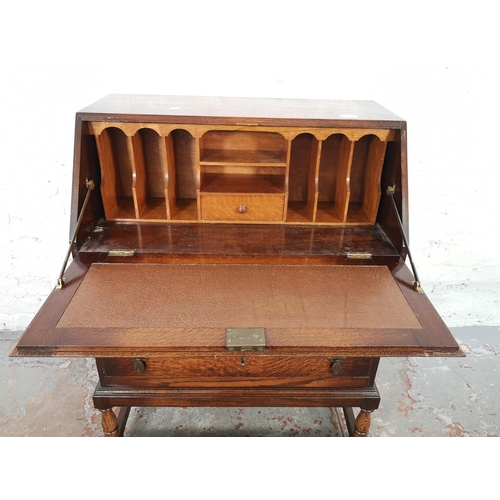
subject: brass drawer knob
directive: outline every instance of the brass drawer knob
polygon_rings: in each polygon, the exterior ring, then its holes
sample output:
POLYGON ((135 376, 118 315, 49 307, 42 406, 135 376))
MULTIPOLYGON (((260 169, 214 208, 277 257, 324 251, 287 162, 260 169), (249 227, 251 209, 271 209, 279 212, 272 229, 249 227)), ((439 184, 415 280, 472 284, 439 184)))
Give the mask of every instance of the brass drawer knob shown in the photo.
POLYGON ((134 360, 134 362, 133 367, 136 372, 140 374, 145 372, 146 370, 146 365, 144 360, 138 358, 134 360))
POLYGON ((242 204, 241 203, 238 207, 238 211, 241 215, 242 214, 246 213, 247 207, 246 209, 246 205, 242 204))
POLYGON ((331 363, 332 363, 331 367, 331 371, 334 376, 336 376, 340 374, 342 370, 343 366, 343 362, 345 361, 345 358, 328 358, 330 362, 331 363))

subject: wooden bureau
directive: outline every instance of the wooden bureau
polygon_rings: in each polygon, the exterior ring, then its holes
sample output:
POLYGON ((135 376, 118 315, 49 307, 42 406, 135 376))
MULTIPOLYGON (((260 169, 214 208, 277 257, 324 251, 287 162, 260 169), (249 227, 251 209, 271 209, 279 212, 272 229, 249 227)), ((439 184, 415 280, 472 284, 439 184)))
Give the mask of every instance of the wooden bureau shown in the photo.
POLYGON ((387 356, 462 356, 461 350, 423 291, 408 247, 408 206, 406 122, 374 102, 166 96, 111 95, 77 113, 71 215, 71 264, 64 263, 56 286, 14 349, 12 356, 95 357, 100 380, 92 400, 101 413, 104 435, 122 435, 131 406, 335 406, 344 408, 349 434, 361 436, 369 433, 370 414, 381 402, 375 381, 379 358, 387 356), (356 418, 352 408, 361 408, 356 418))

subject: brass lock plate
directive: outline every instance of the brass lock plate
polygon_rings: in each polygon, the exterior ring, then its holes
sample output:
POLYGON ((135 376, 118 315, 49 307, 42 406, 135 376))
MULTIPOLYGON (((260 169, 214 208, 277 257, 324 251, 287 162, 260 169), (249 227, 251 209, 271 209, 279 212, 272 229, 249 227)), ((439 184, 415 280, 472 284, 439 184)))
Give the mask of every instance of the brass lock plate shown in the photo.
POLYGON ((266 342, 265 333, 265 328, 227 328, 226 333, 226 348, 230 351, 264 351, 266 342))

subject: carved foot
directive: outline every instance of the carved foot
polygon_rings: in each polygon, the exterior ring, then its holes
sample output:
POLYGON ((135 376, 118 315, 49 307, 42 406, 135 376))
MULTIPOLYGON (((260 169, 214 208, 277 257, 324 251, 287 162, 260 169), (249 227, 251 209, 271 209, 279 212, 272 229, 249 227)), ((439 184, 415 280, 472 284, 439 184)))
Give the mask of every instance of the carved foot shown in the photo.
POLYGON ((364 437, 368 436, 371 422, 371 416, 372 410, 364 410, 362 408, 356 419, 355 424, 354 433, 354 437, 364 437))
POLYGON ((116 416, 111 407, 107 409, 99 410, 101 413, 101 423, 104 433, 105 437, 119 437, 118 421, 116 416))

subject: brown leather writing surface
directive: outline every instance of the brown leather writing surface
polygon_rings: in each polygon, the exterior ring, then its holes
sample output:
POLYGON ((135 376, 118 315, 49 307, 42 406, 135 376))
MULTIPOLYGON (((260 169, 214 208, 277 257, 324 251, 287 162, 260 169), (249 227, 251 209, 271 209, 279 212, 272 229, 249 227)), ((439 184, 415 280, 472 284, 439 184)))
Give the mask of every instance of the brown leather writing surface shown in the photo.
POLYGON ((237 265, 93 264, 57 326, 65 328, 200 328, 257 327, 297 329, 359 328, 382 329, 419 329, 421 325, 385 266, 317 266, 237 265))

